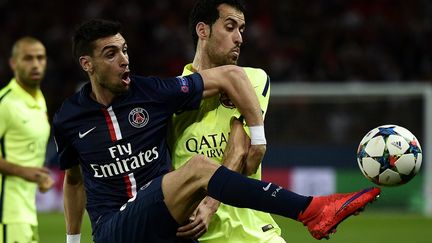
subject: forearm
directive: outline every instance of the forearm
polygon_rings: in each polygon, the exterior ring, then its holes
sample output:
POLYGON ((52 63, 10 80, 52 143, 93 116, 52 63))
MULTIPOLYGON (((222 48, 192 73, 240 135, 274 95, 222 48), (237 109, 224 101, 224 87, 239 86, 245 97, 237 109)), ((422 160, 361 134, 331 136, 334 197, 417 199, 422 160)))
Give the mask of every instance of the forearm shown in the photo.
POLYGON ((2 174, 14 176, 19 177, 30 182, 38 183, 43 183, 49 176, 49 171, 47 168, 43 167, 27 167, 18 165, 5 160, 4 158, 0 158, 0 173, 2 174))
POLYGON ((11 163, 2 158, 0 158, 0 173, 3 174, 15 176, 22 177, 21 175, 22 173, 20 172, 24 169, 23 168, 22 166, 11 163))
POLYGON ((200 72, 204 81, 204 92, 203 96, 206 97, 213 95, 215 91, 226 93, 230 99, 236 106, 244 117, 248 125, 251 126, 263 125, 263 120, 262 113, 259 102, 251 83, 242 67, 231 65, 226 66, 222 66, 215 68, 204 70, 200 72))
POLYGON ((229 140, 226 146, 224 151, 223 162, 222 164, 229 169, 239 173, 243 173, 246 165, 246 161, 245 161, 249 145, 248 137, 244 130, 242 122, 236 119, 233 119, 230 132, 229 140))
MULTIPOLYGON (((70 173, 66 172, 64 183, 64 212, 66 224, 66 233, 70 235, 75 234, 79 234, 81 230, 81 226, 85 207, 86 196, 85 195, 82 179, 70 173)), ((73 168, 69 170, 74 170, 73 168)))

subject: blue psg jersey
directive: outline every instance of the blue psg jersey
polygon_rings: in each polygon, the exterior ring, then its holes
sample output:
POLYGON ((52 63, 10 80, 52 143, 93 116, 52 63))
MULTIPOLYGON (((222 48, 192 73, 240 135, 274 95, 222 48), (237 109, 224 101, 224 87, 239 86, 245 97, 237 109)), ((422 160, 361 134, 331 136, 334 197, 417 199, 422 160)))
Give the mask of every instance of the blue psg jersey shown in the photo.
POLYGON ((53 124, 61 168, 66 169, 80 164, 82 170, 87 199, 87 208, 93 227, 98 219, 102 216, 119 210, 129 200, 134 198, 138 190, 149 181, 168 172, 171 164, 167 149, 166 138, 167 125, 173 113, 178 111, 198 108, 202 97, 203 89, 203 82, 200 74, 194 74, 189 76, 166 79, 132 76, 128 92, 114 99, 111 105, 107 107, 96 102, 90 96, 91 86, 88 82, 79 92, 66 100, 55 116, 53 124))

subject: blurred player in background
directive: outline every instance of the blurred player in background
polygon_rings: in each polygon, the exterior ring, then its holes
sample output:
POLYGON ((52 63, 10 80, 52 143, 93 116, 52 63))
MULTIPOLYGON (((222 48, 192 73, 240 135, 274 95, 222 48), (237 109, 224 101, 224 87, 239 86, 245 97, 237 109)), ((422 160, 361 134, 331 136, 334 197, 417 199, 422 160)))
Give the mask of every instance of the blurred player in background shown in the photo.
POLYGON ((45 99, 40 89, 40 84, 45 74, 47 59, 45 47, 40 41, 32 37, 23 37, 14 43, 10 60, 10 66, 14 73, 14 77, 7 86, 0 90, 0 176, 1 180, 0 189, 0 242, 6 243, 25 242, 38 242, 39 238, 37 229, 36 194, 36 189, 45 192, 53 186, 54 182, 47 168, 43 167, 45 159, 46 148, 50 132, 45 99))
MULTIPOLYGON (((249 136, 245 133, 249 131, 242 120, 240 113, 225 94, 204 99, 201 103, 199 110, 187 111, 174 115, 168 139, 170 145, 173 165, 175 169, 180 167, 196 154, 203 154, 232 170, 261 180, 261 170, 260 163, 265 153, 247 153, 250 142, 249 136)), ((243 39, 243 33, 245 29, 244 2, 240 0, 198 0, 190 15, 190 28, 196 49, 196 53, 193 62, 185 66, 182 75, 189 75, 196 72, 214 67, 231 64, 237 64, 243 39)), ((179 228, 178 236, 188 238, 199 238, 199 242, 285 242, 280 236, 281 230, 270 214, 245 208, 238 208, 223 204, 210 197, 205 197, 190 219, 190 223, 179 228)), ((268 105, 270 94, 270 79, 262 69, 244 68, 255 90, 264 116, 268 105)))
POLYGON ((328 236, 343 219, 357 212, 379 195, 379 188, 372 188, 353 193, 310 198, 296 194, 276 185, 245 177, 213 162, 203 155, 196 155, 178 169, 170 172, 171 162, 169 158, 166 137, 170 119, 175 112, 198 108, 202 99, 224 92, 242 113, 251 131, 251 147, 254 151, 265 150, 266 143, 262 113, 255 93, 243 69, 233 65, 210 68, 187 76, 164 79, 153 77, 130 76, 128 49, 127 44, 121 33, 120 23, 103 20, 91 20, 82 24, 75 32, 73 45, 74 53, 81 67, 89 75, 90 82, 84 85, 80 91, 65 101, 54 117, 54 130, 58 148, 60 167, 65 170, 64 191, 65 214, 68 243, 80 242, 80 230, 85 205, 91 220, 95 243, 144 242, 185 242, 176 236, 177 229, 188 221, 195 209, 206 195, 233 206, 251 208, 297 219, 306 224, 315 238, 320 239, 328 236))

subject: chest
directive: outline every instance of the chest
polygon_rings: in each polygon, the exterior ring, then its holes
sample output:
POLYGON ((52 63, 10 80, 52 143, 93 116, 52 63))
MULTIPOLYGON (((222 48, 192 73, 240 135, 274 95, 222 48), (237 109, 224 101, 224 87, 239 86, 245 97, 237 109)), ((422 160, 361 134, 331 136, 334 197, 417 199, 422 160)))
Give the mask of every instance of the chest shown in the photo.
POLYGON ((47 139, 49 135, 50 131, 50 127, 49 123, 46 109, 42 107, 30 107, 23 103, 16 103, 11 109, 9 113, 10 115, 9 119, 10 121, 10 129, 8 129, 8 136, 19 138, 23 140, 28 140, 47 139))
POLYGON ((159 151, 165 142, 167 124, 172 114, 156 104, 140 103, 135 103, 131 105, 118 106, 96 109, 80 115, 75 126, 71 130, 70 138, 72 138, 74 147, 82 161, 89 161, 93 163, 105 163, 111 161, 118 161, 136 156, 140 156, 144 159, 150 160, 154 157, 155 151, 159 151))

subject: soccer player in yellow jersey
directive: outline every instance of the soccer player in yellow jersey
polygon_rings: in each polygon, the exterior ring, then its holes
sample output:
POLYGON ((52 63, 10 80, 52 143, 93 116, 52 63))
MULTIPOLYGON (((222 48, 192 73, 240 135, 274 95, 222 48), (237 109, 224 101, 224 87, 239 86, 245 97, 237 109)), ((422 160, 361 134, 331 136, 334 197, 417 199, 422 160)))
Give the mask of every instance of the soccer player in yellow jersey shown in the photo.
MULTIPOLYGON (((261 179, 261 169, 260 165, 263 154, 249 154, 245 157, 250 143, 248 134, 250 130, 244 125, 239 112, 226 96, 222 95, 202 100, 199 110, 180 113, 174 117, 169 136, 169 142, 171 146, 173 165, 176 170, 195 154, 202 154, 224 165, 230 169, 244 174, 256 179, 261 179)), ((181 75, 188 75, 194 72, 218 66, 229 64, 236 64, 240 53, 243 32, 245 28, 244 7, 242 1, 198 1, 190 15, 190 25, 196 47, 196 53, 192 64, 188 64, 181 75)), ((220 203, 214 199, 207 197, 202 202, 191 217, 191 223, 179 228, 178 236, 188 238, 199 238, 199 242, 286 242, 280 237, 281 231, 279 227, 269 214, 245 208, 237 208, 220 203)), ((267 75, 262 69, 249 68, 244 69, 254 88, 264 115, 267 109, 270 93, 270 81, 267 75)))
POLYGON ((45 192, 53 186, 54 181, 49 174, 48 169, 43 167, 47 143, 50 131, 50 126, 48 121, 46 103, 43 95, 40 89, 40 85, 45 73, 47 59, 44 45, 38 40, 32 37, 23 37, 14 43, 10 60, 10 66, 14 73, 14 77, 7 86, 0 90, 0 243, 30 242, 34 243, 39 241, 37 228, 36 197, 36 189, 45 192))

